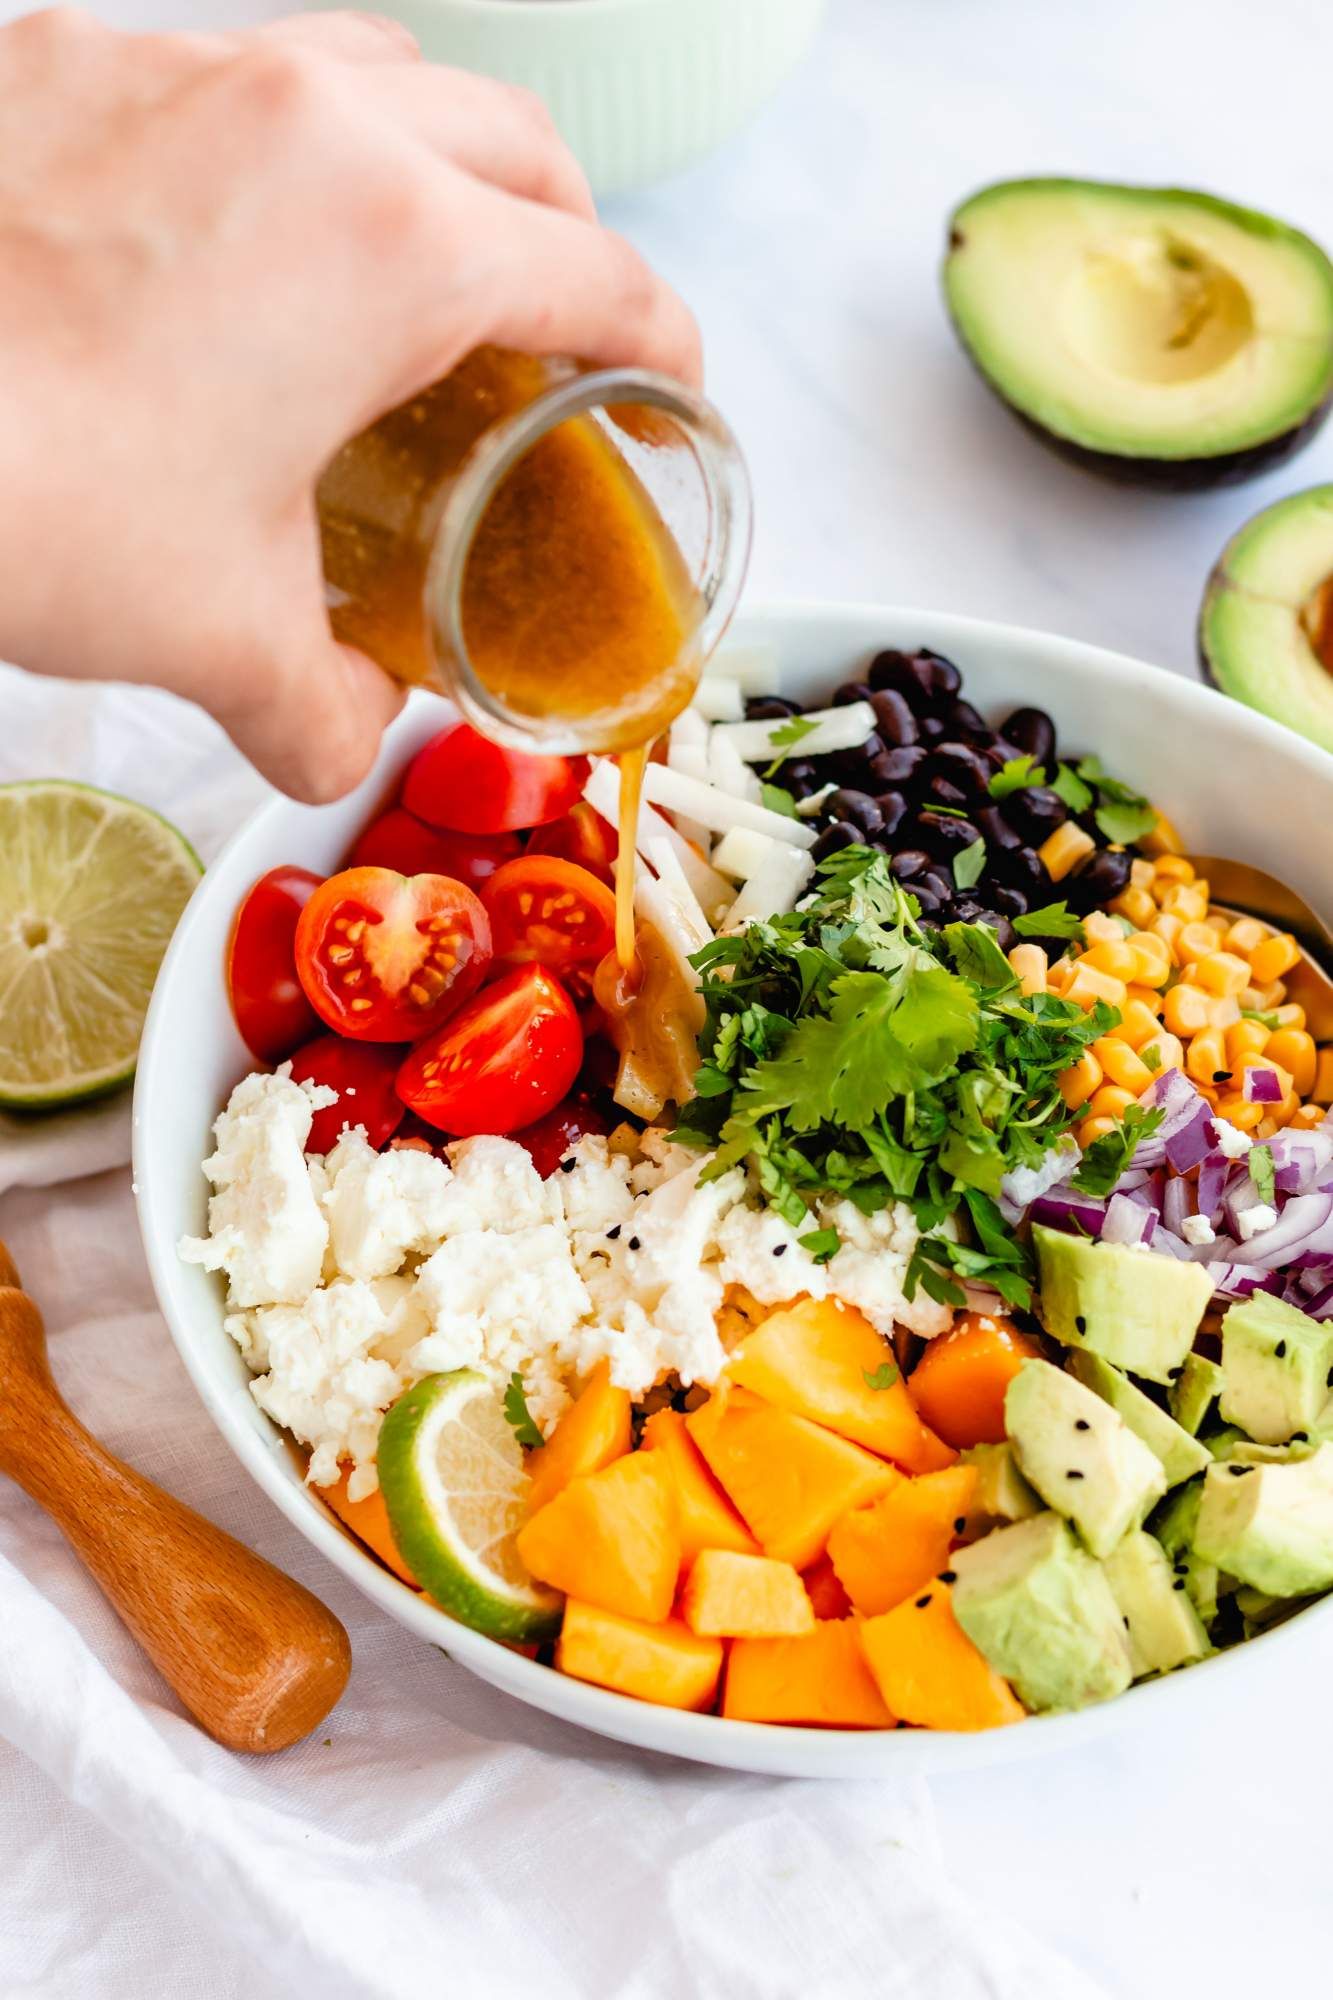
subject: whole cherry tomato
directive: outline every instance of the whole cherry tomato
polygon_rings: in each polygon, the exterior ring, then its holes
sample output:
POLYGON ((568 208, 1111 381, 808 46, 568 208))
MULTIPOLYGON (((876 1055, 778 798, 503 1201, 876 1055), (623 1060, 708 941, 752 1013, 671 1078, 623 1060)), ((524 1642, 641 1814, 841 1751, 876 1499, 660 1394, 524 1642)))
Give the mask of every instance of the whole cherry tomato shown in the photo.
POLYGON ((534 1164, 543 1178, 550 1178, 580 1138, 586 1134, 605 1134, 609 1129, 608 1120, 592 1102, 575 1094, 531 1125, 513 1132, 512 1137, 530 1153, 534 1164))
POLYGON ((278 1063, 318 1030, 319 1023, 298 979, 294 941, 302 909, 323 878, 295 866, 280 866, 259 877, 239 906, 227 948, 226 975, 230 1001, 239 1032, 252 1054, 265 1063, 278 1063))
POLYGON ((527 963, 501 976, 464 1006, 442 1029, 411 1051, 398 1076, 397 1089, 404 1102, 427 1123, 456 1137, 512 1133, 532 1124, 564 1098, 580 1067, 583 1037, 574 1006, 560 984, 540 966, 527 963))
POLYGON ((346 867, 376 866, 390 869, 403 875, 436 874, 447 876, 477 891, 501 865, 522 853, 516 835, 458 835, 428 825, 400 805, 385 812, 362 832, 347 858, 346 867))
POLYGON ((345 1126, 363 1126, 370 1146, 380 1149, 398 1129, 406 1113, 393 1085, 406 1051, 402 1046, 352 1041, 328 1032, 305 1044, 292 1058, 292 1077, 298 1082, 308 1080, 338 1091, 338 1102, 315 1112, 307 1151, 323 1154, 332 1149, 345 1126))
POLYGON ((489 740, 464 722, 456 722, 444 730, 419 752, 408 769, 403 791, 402 805, 431 826, 472 834, 494 834, 533 827, 562 816, 579 799, 589 770, 587 760, 513 751, 489 740))
POLYGON ((614 865, 617 848, 616 831, 586 800, 579 800, 563 816, 535 829, 527 845, 527 853, 553 855, 574 862, 614 889, 614 865))
POLYGON ((610 889, 587 870, 556 856, 526 854, 500 868, 482 890, 482 899, 491 923, 493 949, 497 961, 511 964, 537 962, 565 979, 582 970, 585 977, 571 982, 576 996, 591 989, 592 970, 615 944, 615 899, 610 889))
POLYGON ((386 869, 362 867, 335 874, 311 896, 297 926, 296 957, 301 984, 320 1018, 338 1033, 363 1042, 412 1042, 431 1032, 478 987, 491 961, 490 925, 480 900, 462 883, 433 874, 404 877, 386 869))

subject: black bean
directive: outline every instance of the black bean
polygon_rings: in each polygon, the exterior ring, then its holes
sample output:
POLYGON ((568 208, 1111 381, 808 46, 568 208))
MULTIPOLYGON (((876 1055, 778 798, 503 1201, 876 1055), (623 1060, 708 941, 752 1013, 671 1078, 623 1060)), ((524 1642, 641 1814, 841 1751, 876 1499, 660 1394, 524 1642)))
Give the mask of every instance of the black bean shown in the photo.
POLYGON ((801 713, 798 705, 785 699, 774 696, 749 697, 745 703, 745 715, 747 720, 781 720, 801 713))
POLYGON ((976 739, 988 743, 992 740, 993 732, 983 717, 973 704, 963 698, 951 703, 945 717, 951 730, 968 739, 976 739))
POLYGON ((924 810, 916 816, 915 826, 918 836, 925 847, 935 855, 946 854, 973 844, 979 836, 975 825, 965 818, 939 814, 924 810))
POLYGON ((936 868, 931 868, 920 879, 920 886, 928 890, 942 902, 952 901, 955 894, 955 885, 950 877, 936 868))
POLYGON ((943 703, 957 697, 961 691, 962 677, 960 670, 949 660, 927 649, 922 649, 915 657, 922 671, 926 674, 931 695, 939 702, 943 703))
POLYGON ((877 795, 875 802, 880 810, 882 823, 880 839, 891 837, 896 831, 907 809, 907 803, 900 791, 888 790, 877 795))
POLYGON ((910 786, 928 754, 921 745, 909 745, 886 750, 872 760, 869 768, 880 785, 886 787, 910 786))
POLYGON ((936 745, 931 754, 931 768, 944 774, 971 796, 982 797, 986 795, 991 773, 986 762, 972 746, 953 740, 945 740, 936 745))
POLYGON ((909 881, 923 874, 930 867, 930 856, 921 849, 906 848, 894 852, 891 862, 892 873, 900 880, 909 881))
POLYGON ((957 810, 965 809, 968 803, 967 794, 958 786, 942 775, 936 775, 931 777, 927 786, 927 803, 933 803, 957 810))
POLYGON ((825 761, 828 772, 840 780, 848 779, 857 784, 863 779, 867 768, 875 758, 885 753, 885 746, 877 732, 871 731, 863 743, 852 750, 828 754, 825 761))
POLYGON ((920 739, 927 744, 932 744, 941 740, 945 736, 947 725, 940 717, 928 714, 920 718, 920 739))
POLYGON ((923 917, 935 915, 940 910, 941 902, 934 892, 923 885, 914 881, 911 886, 911 892, 918 902, 919 910, 923 917))
POLYGON ((1016 747, 1008 742, 1002 737, 992 736, 984 751, 985 756, 994 769, 999 770, 1006 764, 1013 761, 1021 754, 1016 747))
POLYGON ((930 694, 930 676, 921 670, 914 657, 894 649, 879 653, 872 661, 866 673, 866 680, 874 691, 892 690, 900 693, 915 713, 925 706, 930 694))
POLYGON ((807 797, 825 782, 814 761, 807 759, 793 759, 783 763, 775 775, 775 781, 798 799, 807 797))
POLYGON ((905 697, 895 689, 887 689, 872 694, 871 701, 875 712, 877 732, 888 747, 914 744, 918 737, 917 721, 905 697))
MULTIPOLYGON (((1016 938, 1012 923, 989 904, 969 895, 959 898, 955 904, 954 915, 958 921, 983 925, 994 931, 1001 949, 1007 952, 1011 948, 1016 938)), ((993 893, 987 889, 988 897, 993 893)))
POLYGON ((996 877, 1014 886, 1031 890, 1037 888, 1050 889, 1050 877, 1038 854, 1030 846, 1019 846, 994 856, 996 877))
POLYGON ((1006 800, 1006 808, 1011 822, 1024 837, 1038 844, 1068 818, 1068 808, 1058 794, 1047 787, 1030 787, 1014 793, 1006 800))
POLYGON ((1022 844, 1020 837, 1009 824, 1002 810, 998 806, 990 805, 978 811, 974 816, 991 850, 1012 850, 1022 844))
POLYGON ((832 701, 833 706, 851 705, 858 702, 872 700, 874 691, 867 683, 860 681, 851 681, 841 685, 834 694, 832 701))
POLYGON ((996 911, 1010 918, 1025 914, 1029 907, 1029 897, 1021 888, 999 885, 987 890, 996 911))
POLYGON ((1077 875, 1067 878, 1061 887, 1072 909, 1082 915, 1109 902, 1122 893, 1130 879, 1133 859, 1128 853, 1102 850, 1090 859, 1085 868, 1077 875))
POLYGON ((1001 735, 1008 741, 1017 746, 1020 754, 1030 755, 1038 765, 1048 766, 1054 758, 1056 745, 1055 727, 1049 715, 1035 707, 1021 707, 1008 716, 1000 728, 1001 735))
POLYGON ((872 837, 881 832, 884 824, 883 816, 875 799, 865 792, 847 788, 841 788, 829 796, 824 808, 830 819, 845 822, 859 828, 864 837, 872 837))
POLYGON ((823 830, 810 851, 815 861, 820 861, 845 848, 855 844, 861 844, 863 837, 861 832, 856 826, 844 821, 835 821, 823 830))

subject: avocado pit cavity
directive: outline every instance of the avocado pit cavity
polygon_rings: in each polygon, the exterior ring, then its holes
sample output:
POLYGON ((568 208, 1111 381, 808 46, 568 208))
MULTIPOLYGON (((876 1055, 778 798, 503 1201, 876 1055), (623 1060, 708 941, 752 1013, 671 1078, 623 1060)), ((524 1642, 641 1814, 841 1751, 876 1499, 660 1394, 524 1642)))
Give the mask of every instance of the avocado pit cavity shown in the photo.
POLYGON ((1197 380, 1225 366, 1254 336, 1255 318, 1250 296, 1236 276, 1186 239, 1166 230, 1134 234, 1088 252, 1071 274, 1062 310, 1066 339, 1085 366, 1140 382, 1171 384, 1197 380))

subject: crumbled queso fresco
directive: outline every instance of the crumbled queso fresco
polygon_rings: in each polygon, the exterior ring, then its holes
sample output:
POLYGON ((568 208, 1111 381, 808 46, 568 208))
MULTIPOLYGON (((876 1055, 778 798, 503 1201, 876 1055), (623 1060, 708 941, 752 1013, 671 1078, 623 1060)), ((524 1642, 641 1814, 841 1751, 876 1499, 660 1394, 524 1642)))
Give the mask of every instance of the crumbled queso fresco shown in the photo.
POLYGON ((182 1241, 182 1258, 227 1275, 229 1330, 254 1376, 250 1387, 260 1407, 311 1449, 310 1482, 334 1484, 346 1460, 352 1499, 374 1492, 376 1439, 386 1408, 422 1375, 469 1365, 503 1385, 519 1370, 534 1420, 548 1434, 579 1382, 605 1356, 614 1381, 637 1397, 670 1372, 687 1385, 715 1382, 726 1360, 717 1320, 734 1286, 768 1307, 802 1294, 840 1296, 888 1334, 896 1320, 926 1336, 944 1330, 952 1315, 920 1292, 909 1303, 901 1287, 918 1232, 910 1209, 899 1204, 869 1218, 844 1199, 821 1201, 808 1226, 837 1228, 842 1245, 828 1264, 816 1264, 789 1223, 753 1199, 741 1167, 700 1185, 707 1158, 652 1128, 642 1134, 640 1158, 632 1161, 599 1137, 583 1137, 550 1180, 542 1181, 524 1148, 507 1138, 477 1137, 450 1144, 447 1163, 415 1147, 373 1151, 361 1127, 348 1127, 327 1156, 305 1155, 314 1111, 337 1100, 328 1088, 293 1081, 288 1067, 243 1079, 215 1124, 216 1150, 203 1167, 212 1186, 207 1237, 182 1241))

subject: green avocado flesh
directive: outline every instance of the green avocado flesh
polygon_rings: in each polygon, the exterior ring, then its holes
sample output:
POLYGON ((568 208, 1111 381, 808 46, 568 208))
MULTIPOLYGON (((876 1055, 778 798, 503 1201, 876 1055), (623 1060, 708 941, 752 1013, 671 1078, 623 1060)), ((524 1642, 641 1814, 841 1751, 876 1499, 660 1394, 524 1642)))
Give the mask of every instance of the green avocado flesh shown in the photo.
POLYGON ((1202 607, 1199 638, 1205 671, 1219 689, 1333 751, 1333 485, 1322 485, 1280 501, 1251 519, 1228 544, 1211 576, 1202 607))
POLYGON ((1186 484, 1233 476, 1270 462, 1308 434, 1333 394, 1333 265, 1313 240, 1273 219, 1203 193, 1058 179, 1001 182, 972 196, 952 216, 943 288, 959 337, 984 378, 1005 403, 1048 442, 1113 474, 1186 484))

